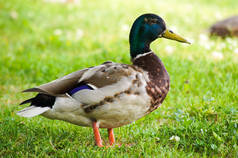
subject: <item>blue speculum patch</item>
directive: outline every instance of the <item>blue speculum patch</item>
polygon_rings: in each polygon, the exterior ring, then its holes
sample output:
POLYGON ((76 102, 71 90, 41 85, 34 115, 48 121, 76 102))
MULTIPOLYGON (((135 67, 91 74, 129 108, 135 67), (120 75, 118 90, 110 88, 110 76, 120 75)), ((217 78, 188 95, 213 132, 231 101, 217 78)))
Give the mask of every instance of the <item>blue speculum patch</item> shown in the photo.
POLYGON ((93 88, 87 85, 81 85, 73 89, 68 92, 69 95, 72 95, 81 90, 87 89, 92 90, 93 90, 93 88))

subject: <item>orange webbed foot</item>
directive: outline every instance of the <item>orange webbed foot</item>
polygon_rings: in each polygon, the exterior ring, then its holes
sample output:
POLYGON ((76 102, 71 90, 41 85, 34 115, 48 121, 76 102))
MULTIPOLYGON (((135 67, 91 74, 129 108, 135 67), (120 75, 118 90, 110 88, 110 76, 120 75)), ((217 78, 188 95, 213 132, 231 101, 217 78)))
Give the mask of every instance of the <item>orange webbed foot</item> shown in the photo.
POLYGON ((97 123, 97 122, 94 121, 92 124, 93 128, 94 136, 96 144, 98 147, 103 147, 102 142, 102 141, 99 130, 97 123))

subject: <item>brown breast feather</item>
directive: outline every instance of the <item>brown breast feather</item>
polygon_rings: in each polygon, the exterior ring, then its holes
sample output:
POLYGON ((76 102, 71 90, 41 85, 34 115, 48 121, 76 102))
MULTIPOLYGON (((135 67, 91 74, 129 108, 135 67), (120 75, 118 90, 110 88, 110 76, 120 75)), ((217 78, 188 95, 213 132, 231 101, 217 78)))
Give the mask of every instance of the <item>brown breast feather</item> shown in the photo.
POLYGON ((152 52, 141 56, 137 58, 133 61, 133 65, 135 65, 139 67, 148 72, 149 76, 149 80, 147 83, 146 89, 151 98, 151 102, 150 109, 147 111, 150 112, 154 110, 162 103, 166 96, 169 90, 170 83, 169 76, 161 60, 152 52))

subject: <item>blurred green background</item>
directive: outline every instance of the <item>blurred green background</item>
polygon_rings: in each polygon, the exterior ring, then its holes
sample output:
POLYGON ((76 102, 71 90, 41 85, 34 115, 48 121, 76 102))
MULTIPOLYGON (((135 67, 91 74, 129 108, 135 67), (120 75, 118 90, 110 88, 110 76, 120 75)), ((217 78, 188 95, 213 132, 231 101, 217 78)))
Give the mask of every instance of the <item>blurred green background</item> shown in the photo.
MULTIPOLYGON (((164 1, 152 0, 140 1, 136 0, 124 1, 114 1, 104 0, 98 1, 76 0, 0 0, 0 109, 0 157, 127 157, 238 157, 237 141, 238 137, 237 129, 238 117, 238 39, 234 38, 221 39, 208 37, 208 29, 215 21, 237 14, 238 9, 237 0, 199 0, 195 1, 187 0, 168 0, 164 1), (94 144, 92 129, 79 127, 60 121, 54 121, 39 117, 29 119, 21 118, 15 113, 22 108, 17 104, 34 94, 21 94, 21 90, 39 85, 50 81, 82 68, 97 65, 107 60, 130 64, 128 37, 131 25, 136 18, 143 13, 154 13, 160 15, 166 22, 168 28, 190 40, 193 45, 187 45, 164 39, 159 39, 152 44, 152 49, 163 61, 171 77, 171 89, 162 106, 149 115, 130 125, 114 129, 117 143, 115 147, 107 148, 97 148, 94 144)), ((107 143, 107 132, 101 129, 105 143, 107 143)))

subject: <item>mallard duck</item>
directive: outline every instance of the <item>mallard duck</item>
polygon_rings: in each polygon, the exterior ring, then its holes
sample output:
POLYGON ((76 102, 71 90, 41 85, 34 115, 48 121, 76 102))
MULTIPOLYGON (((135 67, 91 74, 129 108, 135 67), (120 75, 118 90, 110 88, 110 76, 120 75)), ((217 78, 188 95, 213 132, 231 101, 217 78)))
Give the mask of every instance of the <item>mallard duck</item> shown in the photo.
POLYGON ((223 38, 228 37, 233 37, 231 36, 236 37, 234 36, 238 37, 238 16, 234 16, 227 18, 223 20, 217 22, 211 26, 209 30, 210 30, 210 35, 215 35, 219 36, 223 38))
POLYGON ((97 146, 101 147, 103 146, 99 131, 99 128, 108 128, 109 144, 112 145, 115 141, 113 129, 125 125, 129 124, 141 118, 150 113, 159 107, 165 98, 169 90, 170 81, 169 76, 162 62, 150 48, 150 43, 159 38, 165 38, 174 40, 185 43, 189 43, 187 40, 167 29, 166 25, 163 19, 157 15, 153 14, 143 14, 136 19, 131 29, 129 38, 130 48, 130 53, 132 65, 116 63, 109 61, 105 62, 98 66, 87 68, 77 71, 48 83, 32 88, 24 90, 23 92, 37 92, 38 94, 34 97, 24 101, 19 105, 30 103, 30 106, 18 112, 17 114, 24 117, 31 117, 41 115, 47 118, 61 120, 77 125, 91 127, 93 128, 94 136, 97 146))

